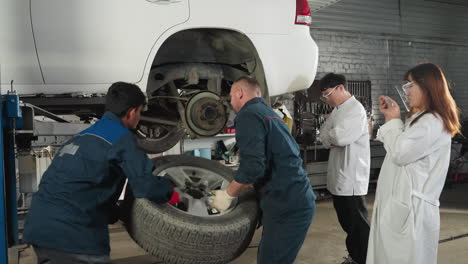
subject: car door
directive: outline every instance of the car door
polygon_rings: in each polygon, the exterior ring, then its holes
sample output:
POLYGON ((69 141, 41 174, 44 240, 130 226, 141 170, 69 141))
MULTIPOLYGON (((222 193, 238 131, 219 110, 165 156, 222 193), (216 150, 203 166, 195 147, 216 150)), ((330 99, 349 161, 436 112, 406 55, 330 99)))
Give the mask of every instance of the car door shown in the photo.
POLYGON ((32 1, 32 22, 36 39, 37 51, 46 84, 94 84, 111 83, 117 81, 138 82, 142 77, 145 65, 149 53, 153 45, 163 32, 174 26, 185 22, 189 17, 188 0, 44 0, 32 1))
POLYGON ((31 25, 29 4, 29 0, 0 0, 0 76, 3 88, 9 88, 9 83, 13 80, 15 85, 19 85, 15 89, 22 85, 41 84, 43 83, 35 48, 31 25))

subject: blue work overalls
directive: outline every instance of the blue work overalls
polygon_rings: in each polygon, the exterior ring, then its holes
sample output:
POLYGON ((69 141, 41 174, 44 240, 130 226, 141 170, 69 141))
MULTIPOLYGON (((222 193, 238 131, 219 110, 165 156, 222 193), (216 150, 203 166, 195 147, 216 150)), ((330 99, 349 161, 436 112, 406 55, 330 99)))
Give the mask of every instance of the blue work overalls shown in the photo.
POLYGON ((49 167, 42 177, 38 192, 34 194, 29 212, 26 220, 24 232, 24 241, 37 247, 57 250, 70 253, 93 255, 109 255, 110 250, 109 245, 108 223, 112 221, 114 209, 127 177, 135 197, 149 199, 159 203, 165 203, 170 199, 173 189, 169 181, 161 177, 152 176, 153 162, 138 148, 135 136, 123 125, 118 117, 112 113, 106 112, 103 118, 87 129, 76 135, 62 146, 49 167))
POLYGON ((315 211, 315 196, 311 187, 307 174, 303 168, 299 148, 289 131, 286 125, 271 108, 267 106, 262 98, 254 98, 246 103, 239 112, 235 121, 236 139, 240 154, 240 166, 235 177, 236 182, 247 184, 254 183, 259 199, 260 207, 263 213, 262 217, 263 231, 257 259, 258 264, 284 264, 293 263, 304 241, 315 211))

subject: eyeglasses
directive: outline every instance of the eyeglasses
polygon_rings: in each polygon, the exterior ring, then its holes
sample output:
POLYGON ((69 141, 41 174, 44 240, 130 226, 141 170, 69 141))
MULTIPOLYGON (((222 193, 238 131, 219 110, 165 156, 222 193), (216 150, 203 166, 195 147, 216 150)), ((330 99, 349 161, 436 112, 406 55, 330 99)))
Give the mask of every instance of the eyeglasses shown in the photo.
POLYGON ((338 86, 338 85, 334 87, 333 87, 331 91, 326 94, 322 94, 323 99, 324 98, 329 98, 327 97, 331 96, 331 94, 335 91, 338 86))
POLYGON ((406 95, 408 95, 411 88, 414 83, 415 82, 408 81, 406 82, 402 85, 402 89, 406 95))

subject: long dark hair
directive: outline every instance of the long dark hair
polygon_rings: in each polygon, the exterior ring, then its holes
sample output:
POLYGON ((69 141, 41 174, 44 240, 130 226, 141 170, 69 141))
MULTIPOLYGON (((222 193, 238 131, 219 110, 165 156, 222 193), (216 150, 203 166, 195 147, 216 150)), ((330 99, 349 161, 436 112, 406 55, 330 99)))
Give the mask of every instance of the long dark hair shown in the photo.
MULTIPOLYGON (((437 65, 430 63, 424 63, 416 66, 407 72, 404 77, 407 81, 411 75, 411 77, 415 83, 420 86, 425 98, 425 109, 424 113, 417 117, 411 124, 412 125, 421 118, 424 114, 429 113, 438 114, 441 118, 444 124, 445 130, 453 136, 460 132, 459 111, 453 98, 450 93, 444 73, 437 65)), ((414 114, 414 109, 411 108, 410 115, 414 114)))

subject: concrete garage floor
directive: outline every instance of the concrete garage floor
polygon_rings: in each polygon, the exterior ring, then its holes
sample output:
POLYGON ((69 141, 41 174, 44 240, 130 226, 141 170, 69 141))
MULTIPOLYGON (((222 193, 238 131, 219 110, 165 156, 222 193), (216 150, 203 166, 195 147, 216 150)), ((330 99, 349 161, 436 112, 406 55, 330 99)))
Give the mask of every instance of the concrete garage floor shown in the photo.
MULTIPOLYGON (((308 233, 306 240, 296 260, 296 264, 311 264, 340 263, 347 253, 344 244, 345 234, 340 228, 331 200, 322 200, 317 203, 316 215, 308 233)), ((453 237, 468 234, 468 184, 457 185, 443 191, 441 199, 441 230, 440 239, 444 240, 453 237)), ((111 246, 112 250, 111 257, 116 264, 150 264, 163 263, 148 254, 133 242, 120 224, 111 225, 111 246)), ((441 243, 439 247, 438 263, 463 264, 468 262, 468 236, 441 243)), ((256 264, 256 252, 262 230, 257 230, 250 247, 237 259, 230 264, 256 264)), ((11 250, 10 264, 17 263, 12 261, 19 258, 19 264, 35 264, 35 257, 31 247, 20 247, 18 252, 11 250)), ((373 202, 373 194, 369 194, 368 199, 368 209, 371 210, 373 202)))

